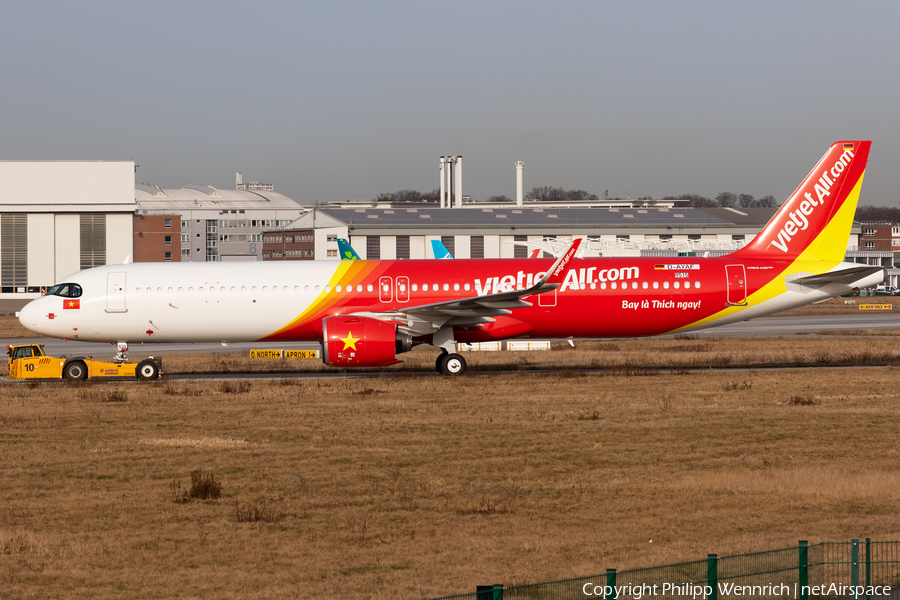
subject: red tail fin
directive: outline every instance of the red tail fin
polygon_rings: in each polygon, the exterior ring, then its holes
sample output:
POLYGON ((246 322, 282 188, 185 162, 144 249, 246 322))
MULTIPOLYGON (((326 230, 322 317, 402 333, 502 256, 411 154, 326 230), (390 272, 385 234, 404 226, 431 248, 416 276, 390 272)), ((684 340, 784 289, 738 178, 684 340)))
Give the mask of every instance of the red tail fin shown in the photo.
POLYGON ((795 258, 806 252, 809 257, 824 260, 842 260, 845 254, 847 241, 858 201, 859 191, 870 149, 871 141, 842 141, 834 144, 759 234, 743 248, 733 255, 738 256, 772 258, 795 258))

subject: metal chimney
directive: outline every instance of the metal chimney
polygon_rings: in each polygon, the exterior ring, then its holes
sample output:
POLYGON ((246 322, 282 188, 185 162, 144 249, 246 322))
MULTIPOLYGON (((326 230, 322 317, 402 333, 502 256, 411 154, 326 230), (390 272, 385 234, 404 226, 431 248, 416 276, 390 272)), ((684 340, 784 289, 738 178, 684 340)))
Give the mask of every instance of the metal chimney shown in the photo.
POLYGON ((521 207, 523 206, 523 191, 524 187, 523 182, 524 161, 516 161, 515 165, 516 167, 516 206, 521 207))
POLYGON ((462 208, 462 156, 460 155, 455 157, 456 161, 454 168, 455 174, 455 208, 462 208))

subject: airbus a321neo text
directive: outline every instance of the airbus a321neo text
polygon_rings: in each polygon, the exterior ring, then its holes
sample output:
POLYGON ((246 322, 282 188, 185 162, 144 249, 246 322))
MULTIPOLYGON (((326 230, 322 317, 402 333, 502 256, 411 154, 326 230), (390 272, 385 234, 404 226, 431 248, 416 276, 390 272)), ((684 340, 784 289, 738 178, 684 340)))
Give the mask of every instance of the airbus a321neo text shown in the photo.
POLYGON ((435 368, 449 376, 464 373, 467 363, 457 352, 457 344, 524 338, 599 338, 643 336, 692 331, 766 315, 882 283, 883 268, 843 262, 871 143, 867 141, 841 141, 831 147, 762 231, 741 250, 719 257, 639 258, 577 258, 578 238, 554 259, 379 260, 256 262, 150 263, 109 265, 72 274, 19 312, 22 325, 47 336, 117 344, 122 357, 130 342, 169 342, 318 341, 325 364, 342 367, 381 366, 397 363, 396 356, 423 342, 441 349, 435 368))

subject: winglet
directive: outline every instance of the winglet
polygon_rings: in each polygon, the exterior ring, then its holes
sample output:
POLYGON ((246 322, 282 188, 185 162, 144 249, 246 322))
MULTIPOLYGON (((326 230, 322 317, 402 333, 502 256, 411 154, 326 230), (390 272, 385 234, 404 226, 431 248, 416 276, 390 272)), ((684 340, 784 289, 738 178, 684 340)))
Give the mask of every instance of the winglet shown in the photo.
POLYGON ((554 284, 558 285, 562 283, 570 267, 570 262, 574 257, 583 238, 575 238, 556 261, 543 278, 538 283, 538 285, 549 284, 554 284))

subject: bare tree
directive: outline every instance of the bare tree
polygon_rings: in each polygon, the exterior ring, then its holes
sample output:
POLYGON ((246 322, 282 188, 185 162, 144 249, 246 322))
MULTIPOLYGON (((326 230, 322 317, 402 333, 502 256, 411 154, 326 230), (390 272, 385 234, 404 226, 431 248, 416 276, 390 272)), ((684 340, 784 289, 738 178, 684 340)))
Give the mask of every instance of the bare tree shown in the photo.
POLYGON ((567 199, 565 190, 561 187, 539 186, 531 189, 525 196, 525 200, 543 202, 555 202, 564 201, 567 199))
POLYGON ((741 208, 753 208, 758 206, 760 204, 758 202, 752 194, 737 194, 737 206, 741 208))
POLYGON ((717 195, 715 199, 719 206, 725 208, 734 208, 737 203, 737 197, 734 193, 728 192, 722 192, 717 195))
POLYGON ((505 195, 495 195, 490 197, 485 201, 495 203, 511 203, 514 201, 505 195))
POLYGON ((770 195, 766 195, 758 200, 760 208, 774 208, 780 206, 780 205, 774 196, 770 195))

